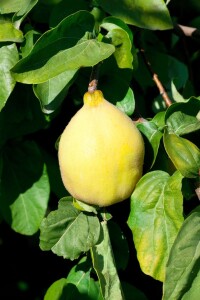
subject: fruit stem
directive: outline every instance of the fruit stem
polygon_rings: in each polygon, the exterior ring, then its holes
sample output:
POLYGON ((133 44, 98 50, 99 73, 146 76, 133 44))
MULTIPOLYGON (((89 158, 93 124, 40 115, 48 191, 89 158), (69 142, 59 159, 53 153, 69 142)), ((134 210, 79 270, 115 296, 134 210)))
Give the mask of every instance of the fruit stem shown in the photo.
POLYGON ((100 61, 99 63, 92 67, 92 71, 90 77, 90 79, 88 87, 88 91, 89 93, 93 93, 96 89, 97 90, 98 81, 99 75, 99 70, 101 63, 100 61))

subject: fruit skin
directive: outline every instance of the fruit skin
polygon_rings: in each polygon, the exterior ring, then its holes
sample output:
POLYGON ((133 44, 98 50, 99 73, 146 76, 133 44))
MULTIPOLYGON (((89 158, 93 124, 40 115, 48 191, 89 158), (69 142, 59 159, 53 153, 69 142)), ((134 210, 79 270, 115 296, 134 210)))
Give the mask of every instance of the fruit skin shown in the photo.
POLYGON ((144 157, 144 145, 142 137, 132 120, 116 107, 112 104, 105 100, 101 91, 97 90, 92 93, 87 92, 84 96, 84 105, 74 116, 66 127, 60 138, 58 152, 58 156, 62 180, 66 188, 73 197, 79 200, 89 204, 101 206, 108 206, 124 200, 130 197, 136 184, 141 177, 144 157))

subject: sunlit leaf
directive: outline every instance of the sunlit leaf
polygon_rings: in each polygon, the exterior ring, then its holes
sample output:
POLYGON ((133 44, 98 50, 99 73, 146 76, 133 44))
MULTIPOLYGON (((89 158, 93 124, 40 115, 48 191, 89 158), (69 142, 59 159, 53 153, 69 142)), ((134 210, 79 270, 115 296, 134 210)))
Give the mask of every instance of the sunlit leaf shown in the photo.
POLYGON ((101 295, 99 286, 98 282, 94 280, 91 276, 91 268, 84 256, 78 264, 73 267, 68 274, 67 278, 62 278, 54 282, 48 289, 45 295, 44 300, 75 300, 80 299, 103 300, 101 295))
POLYGON ((112 1, 102 0, 95 0, 104 10, 112 15, 121 19, 125 22, 129 24, 144 28, 156 30, 157 29, 163 30, 172 28, 172 22, 170 18, 169 12, 164 1, 162 0, 148 0, 150 1, 142 0, 122 0, 120 1, 116 0, 112 1))
POLYGON ((173 104, 167 109, 165 117, 166 123, 168 126, 168 131, 174 133, 178 135, 188 134, 189 133, 200 129, 200 121, 197 117, 197 115, 200 110, 200 100, 193 97, 186 102, 184 103, 175 103, 173 104))
POLYGON ((135 100, 133 90, 130 88, 129 88, 126 95, 124 99, 116 103, 116 106, 126 114, 129 116, 131 116, 133 113, 135 109, 135 100))
MULTIPOLYGON (((133 33, 129 26, 123 21, 121 19, 111 16, 104 18, 101 24, 101 27, 104 27, 104 23, 110 23, 110 29, 108 30, 111 30, 115 28, 120 28, 127 32, 128 35, 132 45, 133 41, 133 33)), ((108 27, 108 24, 107 25, 108 27)))
POLYGON ((181 187, 182 175, 178 172, 174 173, 170 178, 169 174, 163 171, 152 171, 143 176, 137 185, 135 190, 132 195, 131 200, 131 210, 128 220, 128 224, 133 234, 133 238, 137 253, 138 260, 141 268, 144 273, 149 275, 158 280, 163 281, 165 277, 165 268, 169 253, 183 220, 183 199, 181 191, 181 187))
MULTIPOLYGON (((119 68, 128 68, 132 69, 133 67, 133 63, 132 44, 128 34, 125 30, 114 24, 110 23, 103 23, 102 22, 101 27, 107 30, 108 32, 106 36, 111 39, 112 43, 115 47, 116 49, 114 54, 117 64, 119 68)), ((137 58, 138 57, 134 56, 134 66, 137 67, 137 58)))
MULTIPOLYGON (((156 124, 152 121, 143 120, 143 122, 138 123, 137 126, 147 139, 153 152, 152 163, 151 161, 150 168, 154 164, 158 151, 160 143, 161 137, 162 139, 162 134, 159 130, 156 124)), ((150 150, 149 152, 148 154, 150 154, 150 150)), ((147 156, 149 157, 151 155, 147 156)))
POLYGON ((30 2, 30 0, 1 0, 0 7, 0 13, 2 14, 6 14, 16 12, 18 11, 23 7, 27 5, 27 2, 30 2))
POLYGON ((48 289, 44 297, 44 300, 53 300, 51 299, 58 300, 62 300, 62 296, 63 292, 64 289, 67 284, 66 282, 66 278, 62 278, 60 279, 55 281, 48 289))
POLYGON ((15 28, 10 18, 5 18, 2 16, 0 16, 0 42, 22 42, 23 40, 23 35, 22 31, 15 28))
POLYGON ((183 97, 178 91, 174 82, 173 81, 172 79, 171 84, 171 88, 172 96, 175 102, 184 102, 187 100, 183 98, 183 97))
POLYGON ((164 145, 167 153, 173 163, 177 169, 181 172, 183 176, 190 178, 194 178, 198 176, 199 172, 200 164, 200 151, 198 147, 187 139, 180 137, 173 133, 168 133, 168 131, 165 131, 164 136, 164 145))
POLYGON ((29 141, 19 145, 19 146, 6 147, 3 156, 3 164, 2 177, 0 187, 0 193, 1 195, 0 200, 2 215, 14 230, 22 234, 31 235, 35 233, 39 228, 41 222, 46 212, 48 200, 49 200, 49 182, 45 166, 40 152, 37 146, 34 142, 29 141))
POLYGON ((37 4, 38 0, 22 0, 24 1, 20 1, 22 5, 21 6, 19 10, 18 9, 14 15, 12 20, 15 27, 18 28, 19 28, 22 22, 25 18, 26 16, 36 4, 37 4))
POLYGON ((157 113, 152 119, 151 121, 158 127, 158 130, 163 130, 163 129, 165 126, 165 111, 164 111, 157 113))
POLYGON ((12 77, 10 73, 10 69, 18 60, 18 53, 17 48, 15 44, 11 44, 11 45, 1 47, 0 50, 0 80, 1 84, 0 85, 0 112, 2 108, 3 108, 15 85, 15 81, 12 77))
POLYGON ((97 274, 99 281, 103 297, 106 300, 114 299, 118 299, 122 300, 123 298, 123 293, 121 289, 120 281, 118 276, 111 245, 107 225, 105 221, 103 221, 102 224, 102 235, 101 242, 91 248, 91 252, 93 264, 93 266, 97 274))
POLYGON ((200 258, 200 244, 199 240, 200 232, 200 207, 198 206, 189 216, 183 223, 172 247, 167 265, 166 272, 166 278, 164 284, 164 291, 163 300, 172 300, 177 299, 192 300, 196 300, 199 298, 200 288, 200 270, 199 266, 200 258))
POLYGON ((79 210, 74 207, 70 197, 68 198, 64 198, 59 201, 59 205, 57 210, 50 212, 48 216, 43 221, 40 228, 41 232, 40 237, 40 246, 43 251, 52 250, 56 254, 72 260, 78 258, 81 253, 89 250, 93 245, 97 243, 100 233, 100 224, 98 219, 96 215, 90 214, 85 214, 79 210))
MULTIPOLYGON (((54 77, 67 70, 72 70, 77 69, 81 67, 86 67, 93 66, 110 56, 114 51, 114 46, 94 40, 87 40, 82 42, 71 48, 61 51, 50 58, 44 64, 44 60, 40 60, 37 54, 37 62, 35 62, 31 52, 29 56, 28 56, 21 60, 11 71, 13 76, 17 81, 25 83, 41 83, 46 81, 54 77)), ((40 57, 42 58, 42 54, 40 57)))
POLYGON ((93 30, 94 22, 93 16, 88 12, 84 11, 80 11, 66 18, 53 29, 44 33, 38 41, 37 41, 29 55, 19 61, 12 70, 12 73, 16 80, 25 83, 41 83, 47 81, 65 71, 79 69, 77 68, 92 66, 105 59, 113 53, 115 49, 113 45, 103 43, 93 39, 88 40, 85 33, 93 30))
POLYGON ((21 45, 20 50, 22 58, 23 58, 28 55, 31 51, 34 45, 37 40, 41 35, 40 33, 34 30, 31 30, 29 31, 25 34, 23 43, 21 45))
POLYGON ((87 212, 91 212, 95 214, 99 213, 97 212, 99 211, 97 211, 99 207, 98 206, 90 205, 81 201, 77 200, 78 199, 73 198, 73 204, 75 207, 76 208, 79 210, 87 212))
POLYGON ((79 298, 84 299, 84 298, 98 300, 103 300, 103 298, 100 291, 100 287, 98 283, 92 278, 91 277, 91 262, 87 261, 86 257, 83 257, 79 262, 79 263, 72 268, 67 277, 66 281, 68 285, 68 292, 64 293, 68 298, 70 293, 69 285, 73 283, 73 290, 75 286, 76 290, 77 288, 77 292, 72 294, 74 295, 72 296, 74 300, 79 298))

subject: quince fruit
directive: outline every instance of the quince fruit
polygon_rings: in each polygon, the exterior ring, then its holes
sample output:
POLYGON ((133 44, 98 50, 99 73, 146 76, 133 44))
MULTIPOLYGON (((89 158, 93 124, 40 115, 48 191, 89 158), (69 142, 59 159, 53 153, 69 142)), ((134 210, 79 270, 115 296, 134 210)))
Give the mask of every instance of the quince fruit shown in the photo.
POLYGON ((74 116, 64 130, 59 141, 58 156, 61 174, 64 185, 70 194, 75 198, 89 204, 101 206, 108 206, 129 198, 142 174, 144 155, 144 145, 142 137, 139 131, 131 119, 115 106, 107 101, 100 90, 96 90, 93 92, 86 92, 84 96, 84 105, 74 116))

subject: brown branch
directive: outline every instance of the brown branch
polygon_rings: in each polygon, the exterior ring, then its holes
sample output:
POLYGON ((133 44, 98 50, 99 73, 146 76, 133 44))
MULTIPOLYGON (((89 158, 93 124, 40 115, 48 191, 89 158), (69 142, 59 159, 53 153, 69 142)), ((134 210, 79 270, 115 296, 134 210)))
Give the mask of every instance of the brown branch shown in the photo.
POLYGON ((145 53, 144 49, 141 49, 140 51, 144 60, 145 63, 151 75, 153 80, 155 83, 159 91, 159 92, 163 99, 167 107, 169 107, 172 103, 172 102, 167 93, 163 85, 159 79, 157 74, 156 74, 152 68, 152 67, 145 54, 145 53))
POLYGON ((160 94, 162 97, 167 107, 169 107, 172 103, 172 102, 169 97, 167 93, 159 79, 157 74, 155 72, 153 75, 153 79, 156 84, 158 89, 159 89, 160 94))
POLYGON ((185 26, 180 24, 177 24, 176 26, 178 30, 180 30, 185 36, 192 37, 192 36, 197 29, 197 28, 185 26))
POLYGON ((96 89, 97 91, 98 81, 99 75, 99 71, 101 63, 101 62, 96 65, 92 67, 92 71, 90 77, 90 79, 88 87, 88 92, 93 93, 96 89))
POLYGON ((179 24, 175 24, 174 26, 174 30, 176 34, 182 37, 189 37, 194 39, 199 42, 200 40, 200 30, 198 28, 192 27, 187 26, 179 24))

